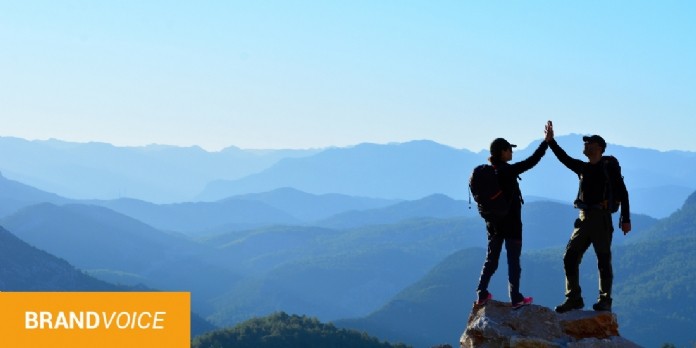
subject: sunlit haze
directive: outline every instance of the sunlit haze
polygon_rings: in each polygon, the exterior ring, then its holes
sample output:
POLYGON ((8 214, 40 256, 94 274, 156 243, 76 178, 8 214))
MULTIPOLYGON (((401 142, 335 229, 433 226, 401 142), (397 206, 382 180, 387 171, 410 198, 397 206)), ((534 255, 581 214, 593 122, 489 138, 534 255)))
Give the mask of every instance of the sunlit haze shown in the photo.
POLYGON ((149 1, 0 1, 0 79, 0 136, 85 142, 96 141, 132 146, 156 143, 183 146, 197 145, 213 152, 232 145, 243 148, 309 148, 428 139, 457 148, 484 150, 493 138, 501 136, 523 146, 542 137, 545 120, 554 120, 557 135, 600 133, 610 143, 654 149, 696 151, 693 135, 696 119, 696 3, 688 1, 475 2, 453 1, 217 1, 195 2, 149 1))

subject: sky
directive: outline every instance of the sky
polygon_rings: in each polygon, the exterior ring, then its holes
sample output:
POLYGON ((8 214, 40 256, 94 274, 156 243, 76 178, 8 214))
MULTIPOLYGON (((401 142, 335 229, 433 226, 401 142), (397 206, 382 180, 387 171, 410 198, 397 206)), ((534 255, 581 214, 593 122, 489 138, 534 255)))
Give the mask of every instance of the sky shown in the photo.
POLYGON ((317 148, 428 139, 457 148, 477 151, 487 148, 493 138, 502 137, 523 146, 542 138, 545 121, 554 120, 556 134, 600 134, 611 144, 654 149, 696 151, 696 1, 411 1, 407 0, 295 1, 169 1, 155 0, 81 1, 0 1, 0 136, 85 142, 98 141, 126 147, 159 144, 200 147, 213 152, 229 146, 251 149, 317 148))

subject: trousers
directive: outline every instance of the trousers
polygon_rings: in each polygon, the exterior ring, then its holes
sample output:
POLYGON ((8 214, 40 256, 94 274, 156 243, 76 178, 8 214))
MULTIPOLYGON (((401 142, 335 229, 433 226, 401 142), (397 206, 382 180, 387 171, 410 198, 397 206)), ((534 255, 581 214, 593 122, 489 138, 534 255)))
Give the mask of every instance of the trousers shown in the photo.
POLYGON ((613 276, 611 257, 611 245, 613 234, 613 229, 610 211, 598 209, 590 210, 580 210, 579 217, 575 220, 574 229, 566 248, 564 259, 565 282, 566 288, 565 297, 571 300, 576 300, 582 297, 579 279, 579 267, 585 252, 592 245, 597 257, 599 280, 599 299, 611 299, 613 276))
POLYGON ((522 238, 521 233, 522 227, 520 217, 512 215, 510 218, 495 222, 489 221, 486 223, 488 238, 488 242, 486 258, 483 266, 477 289, 478 299, 484 299, 488 294, 488 287, 491 279, 498 267, 503 244, 505 244, 507 254, 508 272, 508 284, 509 296, 512 303, 516 303, 522 301, 524 297, 520 292, 520 284, 521 270, 520 259, 522 247, 522 238))

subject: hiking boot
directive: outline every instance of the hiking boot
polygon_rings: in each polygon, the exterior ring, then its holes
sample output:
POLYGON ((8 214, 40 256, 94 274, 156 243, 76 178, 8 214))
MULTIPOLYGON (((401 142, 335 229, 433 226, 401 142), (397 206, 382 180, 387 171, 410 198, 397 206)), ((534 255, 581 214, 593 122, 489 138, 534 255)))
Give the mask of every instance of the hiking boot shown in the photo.
POLYGON ((584 306, 584 302, 582 298, 578 298, 580 299, 567 299, 561 304, 555 307, 555 311, 558 313, 564 313, 573 310, 582 309, 584 306))
POLYGON ((492 299, 493 297, 491 293, 488 293, 486 297, 484 298, 479 298, 475 303, 475 305, 480 306, 485 305, 488 301, 492 299))
POLYGON ((594 311, 607 311, 611 312, 612 300, 613 299, 607 298, 600 298, 597 303, 596 302, 593 306, 594 311))
POLYGON ((533 298, 531 297, 524 297, 523 300, 512 304, 513 309, 518 309, 522 307, 530 304, 533 302, 533 298))

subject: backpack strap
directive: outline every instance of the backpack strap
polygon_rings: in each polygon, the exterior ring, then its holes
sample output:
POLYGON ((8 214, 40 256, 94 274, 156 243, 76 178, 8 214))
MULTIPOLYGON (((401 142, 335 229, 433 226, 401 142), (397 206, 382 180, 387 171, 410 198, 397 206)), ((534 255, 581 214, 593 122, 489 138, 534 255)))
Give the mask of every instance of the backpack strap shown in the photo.
POLYGON ((603 170, 605 178, 604 195, 605 201, 602 202, 603 208, 608 209, 613 209, 609 206, 614 204, 613 194, 612 181, 608 170, 609 158, 605 157, 602 159, 603 163, 603 170))
POLYGON ((578 174, 578 188, 576 198, 574 202, 574 207, 580 209, 586 209, 587 205, 582 201, 582 186, 583 174, 578 174))

